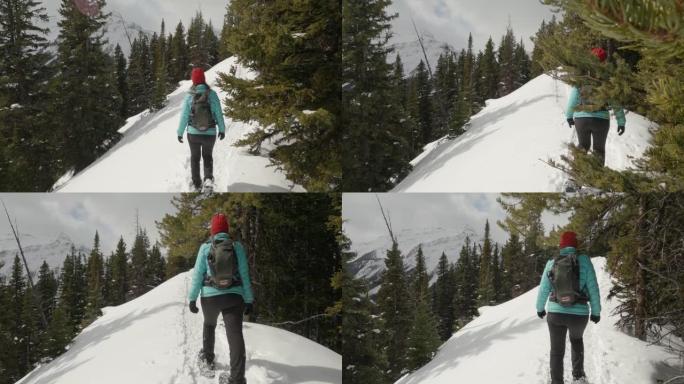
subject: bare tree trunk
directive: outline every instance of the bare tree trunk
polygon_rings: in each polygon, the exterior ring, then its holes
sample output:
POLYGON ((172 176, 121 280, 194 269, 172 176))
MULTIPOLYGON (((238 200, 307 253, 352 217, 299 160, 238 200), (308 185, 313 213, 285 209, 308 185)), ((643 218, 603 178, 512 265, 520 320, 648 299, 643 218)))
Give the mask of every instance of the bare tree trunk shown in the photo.
POLYGON ((635 287, 635 312, 634 316, 635 324, 635 336, 642 340, 646 340, 646 281, 645 270, 642 266, 646 266, 642 235, 644 216, 645 212, 644 203, 644 197, 642 194, 638 201, 638 216, 636 228, 637 234, 636 233, 637 245, 635 287))

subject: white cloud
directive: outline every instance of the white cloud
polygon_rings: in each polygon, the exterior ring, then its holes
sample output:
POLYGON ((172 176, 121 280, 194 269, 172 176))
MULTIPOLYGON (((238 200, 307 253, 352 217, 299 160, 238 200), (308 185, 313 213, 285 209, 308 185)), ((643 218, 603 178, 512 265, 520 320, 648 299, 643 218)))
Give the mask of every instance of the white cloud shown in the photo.
MULTIPOLYGON (((153 244, 159 237, 155 222, 161 220, 166 213, 174 212, 175 208, 170 204, 172 194, 75 194, 1 194, 0 198, 5 202, 12 218, 18 226, 20 233, 44 238, 48 241, 52 240, 62 233, 67 234, 76 244, 90 246, 96 230, 100 236, 103 250, 107 253, 113 250, 120 236, 128 243, 132 242, 135 232, 136 211, 138 214, 140 226, 146 229, 153 244)), ((4 237, 12 234, 3 211, 3 216, 0 220, 0 236, 4 237)))
POLYGON ((395 35, 394 41, 410 41, 415 40, 415 34, 411 21, 412 16, 421 33, 428 32, 434 35, 437 40, 446 42, 459 49, 466 45, 468 34, 472 32, 476 51, 483 48, 487 40, 491 35, 496 45, 506 30, 509 20, 518 39, 522 38, 529 51, 533 45, 529 39, 538 29, 543 19, 550 19, 552 15, 551 8, 542 4, 537 0, 486 0, 395 0, 389 10, 391 14, 398 11, 399 17, 394 20, 393 25, 395 35))

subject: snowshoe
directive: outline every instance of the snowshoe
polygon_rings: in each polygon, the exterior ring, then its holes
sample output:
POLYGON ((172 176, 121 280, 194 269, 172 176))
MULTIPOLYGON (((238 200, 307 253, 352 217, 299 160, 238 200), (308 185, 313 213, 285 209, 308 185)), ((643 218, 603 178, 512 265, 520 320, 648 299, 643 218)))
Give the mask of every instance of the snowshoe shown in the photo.
POLYGON ((203 351, 200 351, 198 357, 198 368, 201 376, 211 378, 215 377, 215 367, 214 362, 209 362, 205 359, 203 351))
POLYGON ((209 194, 213 193, 214 185, 214 183, 212 179, 206 179, 203 184, 201 190, 202 193, 205 194, 209 194))
POLYGON ((221 372, 219 376, 218 384, 233 384, 230 380, 230 372, 221 372))
POLYGON ((582 378, 577 378, 573 379, 572 384, 590 384, 586 377, 580 377, 582 378))

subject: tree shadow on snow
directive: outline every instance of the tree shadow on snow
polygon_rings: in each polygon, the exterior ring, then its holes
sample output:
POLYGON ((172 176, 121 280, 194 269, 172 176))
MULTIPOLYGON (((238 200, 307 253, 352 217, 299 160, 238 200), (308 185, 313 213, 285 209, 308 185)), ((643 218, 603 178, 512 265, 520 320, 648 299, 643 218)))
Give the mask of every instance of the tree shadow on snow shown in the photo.
POLYGON ((273 378, 273 384, 287 384, 307 382, 318 382, 334 384, 338 384, 342 382, 342 377, 341 370, 330 368, 314 366, 294 366, 261 359, 250 359, 247 365, 254 365, 262 367, 271 372, 275 373, 280 376, 273 378))
POLYGON ((76 363, 66 358, 67 352, 51 362, 49 366, 45 366, 31 372, 18 382, 23 384, 32 383, 54 383, 61 378, 62 374, 70 371, 81 365, 88 363, 93 358, 89 358, 76 363), (49 372, 46 374, 42 374, 45 372, 49 372))
POLYGON ((462 334, 451 340, 440 349, 437 356, 431 362, 429 368, 426 366, 422 368, 414 375, 414 379, 422 379, 431 377, 435 373, 441 372, 446 367, 453 367, 458 365, 460 361, 469 359, 468 357, 477 355, 482 353, 492 346, 501 341, 511 339, 517 334, 524 333, 540 328, 540 320, 535 317, 531 317, 525 320, 509 323, 504 320, 490 324, 485 324, 473 327, 468 327, 467 332, 462 334))
MULTIPOLYGON (((405 179, 401 181, 410 180, 413 182, 423 179, 442 168, 445 164, 453 158, 469 151, 478 143, 498 130, 491 130, 487 132, 483 132, 484 128, 496 123, 526 106, 546 98, 555 96, 551 94, 542 94, 533 98, 509 104, 492 112, 474 117, 471 122, 472 128, 456 138, 441 145, 433 150, 424 158, 420 162, 422 168, 416 169, 405 179)), ((494 153, 492 161, 507 161, 507 159, 500 158, 501 153, 494 153)), ((470 167, 474 165, 465 163, 461 166, 470 167)), ((532 123, 535 118, 534 116, 529 116, 532 123)))

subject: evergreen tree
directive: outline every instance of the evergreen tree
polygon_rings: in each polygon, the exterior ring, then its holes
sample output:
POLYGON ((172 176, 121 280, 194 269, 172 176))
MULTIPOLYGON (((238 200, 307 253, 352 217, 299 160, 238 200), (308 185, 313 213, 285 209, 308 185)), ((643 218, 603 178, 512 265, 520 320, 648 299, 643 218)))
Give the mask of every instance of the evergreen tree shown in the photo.
POLYGON ((417 93, 417 104, 416 109, 418 114, 416 118, 420 135, 419 147, 421 148, 433 139, 433 109, 431 100, 432 98, 432 88, 429 74, 425 63, 421 60, 416 70, 416 73, 413 79, 417 93))
POLYGON ((208 45, 205 37, 207 26, 201 12, 197 12, 195 16, 192 19, 187 32, 187 43, 190 63, 194 67, 199 67, 206 70, 212 67, 211 66, 208 45))
POLYGON ((503 298, 504 300, 516 297, 524 292, 522 289, 526 277, 525 258, 523 254, 521 245, 518 234, 514 232, 510 234, 509 238, 502 248, 502 259, 503 267, 502 286, 503 298))
POLYGON ((414 370, 424 365, 432 359, 440 343, 437 321, 431 309, 430 300, 429 279, 425 264, 425 259, 420 245, 416 257, 416 267, 412 275, 413 285, 412 287, 414 315, 411 326, 411 330, 408 336, 408 351, 407 356, 409 369, 414 370))
POLYGON ((374 305, 368 294, 368 288, 363 280, 355 279, 346 267, 337 273, 335 280, 341 289, 342 295, 341 300, 343 311, 341 333, 342 345, 343 367, 342 379, 344 383, 356 384, 375 383, 387 383, 384 373, 388 366, 381 345, 381 337, 376 331, 381 327, 373 313, 374 305))
POLYGON ((39 302, 45 317, 49 322, 52 317, 52 314, 56 306, 56 297, 58 289, 58 282, 53 272, 45 260, 43 262, 39 270, 39 276, 35 288, 39 298, 39 302))
POLYGON ((189 78, 189 74, 190 64, 185 32, 182 22, 179 22, 174 33, 170 43, 170 51, 169 74, 171 81, 175 84, 182 80, 189 78))
POLYGON ((516 41, 513 31, 510 26, 507 29, 506 33, 502 38, 497 52, 499 67, 499 97, 507 95, 517 88, 516 86, 517 80, 517 71, 515 59, 516 41))
POLYGON ((531 77, 536 77, 550 68, 544 68, 542 63, 543 49, 538 42, 554 32, 557 25, 556 15, 553 15, 551 21, 547 23, 544 19, 539 29, 536 33, 534 37, 531 38, 535 44, 531 56, 531 62, 530 67, 531 77))
POLYGON ((127 79, 128 74, 127 71, 127 62, 119 44, 117 44, 114 55, 115 65, 115 73, 117 88, 121 99, 120 110, 120 115, 123 119, 128 117, 128 96, 129 98, 127 79))
POLYGON ((94 239, 94 243, 86 264, 87 294, 85 313, 84 326, 89 324, 102 314, 100 309, 104 306, 104 297, 103 292, 104 284, 104 261, 103 256, 100 250, 100 246, 99 233, 96 231, 94 239))
POLYGON ((401 253, 396 242, 394 242, 391 249, 386 252, 385 267, 377 297, 377 302, 381 313, 382 323, 385 333, 385 339, 384 344, 388 362, 387 377, 391 383, 407 372, 408 363, 407 349, 408 345, 406 337, 410 332, 414 312, 410 309, 410 305, 405 273, 401 253))
POLYGON ((232 16, 230 12, 230 7, 229 4, 226 8, 226 13, 224 16, 224 20, 219 38, 218 49, 219 59, 222 60, 229 57, 233 55, 229 48, 229 38, 228 40, 232 16))
POLYGON ((133 41, 129 58, 128 74, 127 79, 129 98, 128 102, 130 114, 137 114, 152 106, 152 92, 154 85, 151 58, 149 50, 150 43, 146 34, 140 32, 138 37, 133 41))
POLYGON ((61 153, 56 153, 51 143, 52 119, 48 112, 49 97, 46 83, 53 75, 52 55, 47 51, 47 29, 43 28, 48 19, 45 8, 36 0, 17 0, 0 2, 0 165, 0 191, 47 191, 54 182, 58 171, 55 166, 61 159, 61 153))
POLYGON ((119 305, 125 303, 130 288, 129 281, 128 262, 128 258, 126 250, 126 244, 121 236, 117 244, 116 250, 112 258, 111 268, 112 282, 111 305, 119 305))
POLYGON ((16 346, 20 361, 19 366, 23 374, 31 370, 40 359, 41 355, 41 344, 44 337, 44 330, 41 321, 41 310, 38 304, 36 292, 28 285, 22 299, 23 299, 22 311, 20 316, 21 322, 21 326, 19 332, 14 336, 19 339, 16 346))
POLYGON ((165 24, 162 19, 161 31, 159 36, 156 41, 152 38, 150 51, 153 52, 152 69, 154 73, 154 91, 152 101, 152 106, 155 110, 159 110, 165 106, 167 94, 169 93, 169 84, 168 77, 167 50, 168 48, 167 39, 165 35, 165 24))
POLYGON ((23 272, 23 268, 18 255, 15 255, 11 270, 7 288, 8 306, 8 327, 10 338, 10 342, 7 354, 7 368, 8 376, 12 382, 20 379, 29 368, 25 358, 26 343, 23 332, 22 315, 24 311, 25 302, 24 298, 27 290, 27 284, 23 272))
POLYGON ((487 219, 485 227, 485 231, 480 260, 478 298, 479 305, 490 305, 495 301, 494 279, 493 261, 492 246, 490 236, 490 227, 487 219))
POLYGON ((499 68, 494 48, 494 44, 491 37, 487 41, 482 58, 478 62, 480 70, 481 81, 480 82, 480 89, 478 89, 478 93, 483 101, 489 99, 493 99, 498 97, 499 68))
POLYGON ((498 244, 494 244, 494 249, 492 255, 491 264, 489 269, 492 276, 492 286, 494 294, 493 302, 498 303, 504 301, 502 274, 502 266, 501 259, 499 256, 499 249, 498 244))
POLYGON ((101 11, 105 6, 105 0, 97 0, 90 3, 100 11, 91 15, 82 14, 74 1, 62 0, 59 12, 62 18, 58 23, 60 30, 58 41, 58 72, 53 85, 56 100, 52 118, 54 122, 50 127, 60 127, 55 130, 58 149, 64 156, 63 169, 74 168, 76 172, 83 169, 112 146, 119 137, 117 131, 123 121, 120 116, 120 99, 112 69, 114 60, 105 53, 104 27, 109 16, 101 11))
MULTIPOLYGON (((268 154, 273 163, 282 168, 289 179, 312 191, 324 191, 336 188, 341 183, 340 149, 341 131, 339 127, 341 78, 340 73, 340 34, 342 20, 339 1, 297 2, 283 8, 281 4, 274 2, 255 3, 251 0, 233 0, 230 4, 231 23, 227 31, 230 51, 237 55, 247 67, 257 74, 254 79, 243 79, 231 74, 220 74, 220 86, 232 97, 227 101, 226 114, 236 121, 256 121, 261 125, 237 144, 250 147, 251 152, 259 152, 263 143, 272 142, 276 147, 268 154)), ((352 156, 348 151, 345 157, 352 156)))
POLYGON ((445 136, 450 133, 451 119, 458 95, 458 71, 455 53, 446 47, 438 60, 434 75, 434 87, 435 91, 433 97, 435 106, 434 113, 437 118, 434 124, 434 130, 433 139, 445 136))
POLYGON ((439 323, 439 336, 442 341, 446 340, 452 335, 453 331, 455 310, 454 305, 454 296, 456 293, 453 288, 455 283, 451 278, 450 267, 445 253, 443 252, 440 258, 437 271, 437 279, 434 286, 435 292, 435 310, 439 323))
POLYGON ((524 42, 523 44, 522 38, 519 43, 516 45, 513 58, 515 75, 516 75, 514 85, 515 89, 519 88, 530 80, 530 74, 531 68, 530 58, 525 49, 524 42))
POLYGON ((138 228, 131 252, 131 260, 129 274, 130 292, 129 290, 130 297, 135 298, 141 296, 149 290, 148 282, 149 280, 149 271, 148 267, 149 259, 149 240, 146 232, 142 229, 138 228))
POLYGON ((86 297, 86 290, 87 284, 82 254, 76 252, 75 247, 72 246, 70 254, 65 258, 61 272, 60 279, 60 293, 57 307, 62 306, 66 314, 69 334, 73 336, 80 330, 85 315, 86 297))
POLYGON ((203 37, 204 43, 206 47, 207 53, 207 58, 209 65, 213 67, 223 59, 219 53, 220 48, 219 45, 219 39, 216 35, 212 22, 210 21, 208 25, 206 25, 204 30, 203 37))
POLYGON ((66 347, 70 341, 72 336, 67 313, 68 311, 63 303, 59 303, 56 307, 42 343, 41 350, 43 355, 50 358, 56 357, 66 351, 66 347))
POLYGON ((148 268, 148 286, 155 287, 162 283, 165 279, 166 264, 164 259, 161 253, 159 244, 155 244, 152 248, 150 252, 147 266, 148 268))

